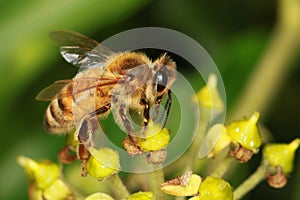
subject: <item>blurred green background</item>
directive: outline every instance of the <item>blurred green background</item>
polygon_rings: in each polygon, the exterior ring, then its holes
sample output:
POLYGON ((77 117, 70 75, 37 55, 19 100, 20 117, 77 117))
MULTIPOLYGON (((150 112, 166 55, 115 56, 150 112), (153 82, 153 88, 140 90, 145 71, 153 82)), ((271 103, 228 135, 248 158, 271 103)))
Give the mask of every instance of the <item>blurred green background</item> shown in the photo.
MULTIPOLYGON (((249 79, 261 86, 250 93, 253 99, 264 99, 258 107, 262 117, 261 122, 272 132, 275 142, 288 142, 300 135, 300 53, 299 49, 300 33, 297 27, 300 23, 300 17, 295 15, 300 12, 300 5, 294 0, 286 0, 292 4, 296 2, 295 6, 283 5, 285 0, 280 1, 268 0, 263 1, 255 0, 201 1, 133 0, 116 0, 112 1, 98 0, 62 0, 44 1, 25 0, 21 1, 2 1, 0 11, 0 96, 0 124, 1 130, 0 159, 0 199, 27 199, 27 191, 28 182, 22 168, 16 164, 16 156, 23 155, 38 159, 47 158, 56 161, 57 150, 63 146, 64 138, 50 135, 43 130, 42 123, 43 115, 48 103, 35 101, 36 94, 42 89, 56 80, 72 78, 78 70, 64 61, 60 56, 58 48, 50 39, 48 35, 52 30, 63 29, 68 29, 83 33, 100 41, 104 40, 110 36, 129 29, 147 26, 165 27, 179 31, 193 38, 205 48, 214 60, 219 68, 226 88, 229 120, 237 119, 245 115, 249 116, 256 105, 248 101, 246 106, 241 107, 240 100, 247 96, 251 90, 245 89, 249 79), (266 57, 281 66, 274 68, 270 65, 267 71, 257 73, 257 68, 269 64, 261 61, 266 57), (275 53, 266 54, 271 51, 280 51, 277 57, 275 53), (281 64, 276 59, 282 59, 285 64, 281 64), (269 83, 255 81, 261 79, 269 83), (274 86, 265 88, 263 84, 274 86), (285 12, 292 15, 285 17, 285 12), (274 40, 283 42, 278 44, 274 40)), ((272 189, 264 182, 243 199, 300 199, 299 187, 300 181, 300 156, 298 151, 295 162, 295 170, 290 176, 288 185, 284 188, 279 190, 272 189)), ((245 165, 246 170, 240 173, 236 172, 237 181, 245 179, 256 167, 258 160, 250 165, 245 165)), ((178 67, 181 72, 185 70, 178 61, 178 67)))

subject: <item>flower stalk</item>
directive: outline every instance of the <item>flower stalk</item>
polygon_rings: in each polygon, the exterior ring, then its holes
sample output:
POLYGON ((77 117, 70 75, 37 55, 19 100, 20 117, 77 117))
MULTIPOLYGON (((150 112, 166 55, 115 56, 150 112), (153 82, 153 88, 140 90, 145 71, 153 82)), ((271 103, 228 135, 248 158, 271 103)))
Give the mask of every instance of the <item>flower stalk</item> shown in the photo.
POLYGON ((151 188, 153 193, 154 193, 157 200, 162 200, 166 199, 166 197, 165 193, 163 193, 160 187, 161 185, 164 181, 164 173, 162 168, 159 169, 152 172, 151 173, 151 188))
POLYGON ((256 170, 253 174, 234 190, 234 199, 236 200, 240 199, 246 194, 250 191, 255 188, 256 185, 266 178, 265 175, 268 166, 268 162, 264 159, 261 163, 261 164, 256 170))
POLYGON ((217 178, 220 178, 224 176, 224 175, 227 171, 232 163, 233 163, 234 159, 230 156, 226 156, 226 158, 222 160, 219 161, 217 165, 216 163, 217 168, 209 175, 217 178))
POLYGON ((125 199, 130 194, 127 189, 125 185, 123 183, 118 174, 113 174, 113 175, 107 178, 107 180, 109 183, 111 187, 112 191, 114 194, 116 199, 125 199))

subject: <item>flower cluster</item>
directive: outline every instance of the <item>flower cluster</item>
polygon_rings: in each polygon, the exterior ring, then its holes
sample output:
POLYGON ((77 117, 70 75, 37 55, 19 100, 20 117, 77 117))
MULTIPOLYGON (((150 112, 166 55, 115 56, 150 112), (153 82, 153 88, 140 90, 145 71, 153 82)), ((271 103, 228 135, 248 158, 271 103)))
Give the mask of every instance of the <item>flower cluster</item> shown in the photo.
POLYGON ((183 175, 176 178, 168 181, 162 184, 161 189, 166 193, 171 195, 180 196, 192 196, 189 200, 212 200, 216 199, 229 200, 233 200, 233 193, 231 185, 223 179, 209 176, 203 180, 199 175, 193 174, 190 170, 183 175))
MULTIPOLYGON (((257 125, 260 113, 255 111, 249 118, 229 123, 228 125, 218 124, 213 125, 207 132, 206 136, 200 140, 205 142, 200 151, 199 158, 210 158, 215 157, 230 146, 230 153, 227 153, 225 160, 221 160, 220 164, 215 171, 204 178, 186 168, 184 174, 168 181, 164 181, 163 173, 162 169, 158 170, 159 180, 153 181, 158 185, 149 184, 152 191, 141 191, 130 194, 129 190, 125 186, 119 176, 121 168, 119 155, 116 151, 105 147, 97 149, 92 147, 92 141, 89 146, 80 141, 76 132, 68 134, 66 142, 66 147, 59 152, 59 161, 64 164, 68 164, 77 159, 81 160, 82 164, 82 176, 88 175, 99 181, 107 181, 111 187, 112 196, 103 192, 99 192, 78 196, 79 192, 70 187, 62 176, 61 171, 62 165, 60 166, 47 160, 41 161, 36 161, 26 157, 20 156, 17 160, 20 165, 24 168, 30 180, 29 197, 32 200, 52 199, 57 200, 85 199, 86 200, 111 200, 115 199, 132 200, 143 200, 166 199, 168 195, 187 197, 191 200, 227 200, 240 199, 261 181, 266 179, 271 187, 278 188, 284 187, 287 183, 287 176, 293 171, 293 163, 296 151, 300 145, 300 139, 296 138, 290 144, 282 144, 272 143, 266 144, 263 148, 263 159, 260 165, 254 173, 234 190, 230 184, 226 180, 222 178, 224 173, 228 170, 232 157, 242 163, 246 162, 251 159, 252 155, 259 152, 262 144, 261 137, 257 125)), ((124 147, 130 155, 145 154, 149 164, 159 164, 164 162, 167 156, 166 148, 170 141, 170 131, 166 128, 162 128, 160 124, 154 122, 149 120, 148 125, 138 132, 133 136, 128 136, 123 142, 124 147)), ((207 86, 203 87, 192 99, 210 119, 217 116, 224 108, 224 104, 217 89, 217 80, 215 75, 210 75, 207 86)), ((206 121, 206 127, 202 129, 204 134, 210 122, 206 121)), ((198 143, 190 148, 200 148, 198 143)), ((190 162, 190 155, 183 160, 190 162)), ((193 159, 202 160, 192 154, 193 159)))
POLYGON ((257 122, 259 117, 259 112, 254 112, 252 116, 247 120, 243 120, 230 123, 227 127, 220 124, 213 126, 208 132, 208 137, 214 137, 210 139, 212 140, 217 139, 216 143, 211 151, 206 157, 214 157, 230 144, 232 144, 231 156, 235 157, 239 161, 243 163, 248 161, 252 157, 253 153, 257 153, 261 145, 261 141, 257 126, 257 122))
POLYGON ((29 195, 30 199, 34 200, 51 199, 57 200, 64 199, 73 199, 73 195, 71 191, 66 184, 62 179, 60 175, 61 171, 60 167, 56 164, 48 160, 38 162, 26 157, 20 156, 17 159, 18 163, 24 168, 29 178, 30 182, 29 195))

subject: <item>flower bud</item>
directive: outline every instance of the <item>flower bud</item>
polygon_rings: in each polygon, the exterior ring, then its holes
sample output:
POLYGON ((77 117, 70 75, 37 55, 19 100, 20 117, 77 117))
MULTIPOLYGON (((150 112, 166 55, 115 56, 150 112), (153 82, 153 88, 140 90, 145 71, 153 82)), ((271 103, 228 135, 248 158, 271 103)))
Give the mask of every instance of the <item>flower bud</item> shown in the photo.
POLYGON ((218 112, 222 112, 224 108, 224 104, 217 89, 217 78, 215 74, 210 74, 208 78, 208 80, 207 85, 200 89, 197 93, 192 99, 192 102, 199 105, 199 106, 203 108, 207 108, 213 110, 218 110, 218 112))
POLYGON ((118 153, 109 148, 102 148, 98 149, 98 150, 91 147, 90 146, 89 151, 91 155, 86 164, 87 172, 92 176, 100 180, 102 180, 120 171, 119 157, 118 153))
POLYGON ((170 140, 170 136, 169 131, 167 128, 162 128, 160 124, 156 124, 151 120, 150 120, 143 134, 143 137, 139 137, 138 140, 138 144, 142 151, 147 152, 153 151, 157 151, 165 148, 168 144, 170 140))
POLYGON ((256 153, 261 145, 261 141, 257 126, 257 122, 259 117, 259 113, 258 112, 254 112, 254 113, 250 118, 249 120, 244 120, 231 123, 227 128, 228 133, 230 136, 233 142, 240 144, 243 148, 249 149, 256 153))
POLYGON ((29 192, 30 199, 51 199, 55 200, 68 199, 73 199, 73 196, 70 190, 60 177, 60 169, 58 165, 47 160, 38 162, 26 157, 20 156, 17 159, 18 163, 24 168, 28 175, 31 181, 31 186, 29 192))
POLYGON ((219 178, 211 177, 209 176, 205 178, 205 180, 200 184, 199 193, 199 200, 216 200, 220 199, 225 200, 233 200, 233 193, 231 185, 223 179, 219 178))
POLYGON ((37 187, 41 189, 44 189, 50 186, 55 180, 59 178, 60 170, 59 166, 56 164, 48 160, 40 161, 42 162, 37 162, 29 158, 21 156, 20 155, 17 159, 18 163, 24 168, 28 175, 30 179, 31 180, 35 182, 37 187))
POLYGON ((293 164, 295 153, 298 148, 300 144, 300 139, 298 138, 294 140, 289 144, 269 144, 264 147, 263 153, 264 157, 268 160, 269 164, 274 167, 281 166, 282 169, 284 173, 290 173, 293 169, 293 164))
POLYGON ((216 124, 208 130, 205 140, 203 142, 202 146, 200 150, 199 155, 200 158, 204 158, 206 156, 209 158, 215 157, 217 155, 227 146, 230 144, 231 140, 230 136, 228 135, 226 127, 222 124, 216 124))

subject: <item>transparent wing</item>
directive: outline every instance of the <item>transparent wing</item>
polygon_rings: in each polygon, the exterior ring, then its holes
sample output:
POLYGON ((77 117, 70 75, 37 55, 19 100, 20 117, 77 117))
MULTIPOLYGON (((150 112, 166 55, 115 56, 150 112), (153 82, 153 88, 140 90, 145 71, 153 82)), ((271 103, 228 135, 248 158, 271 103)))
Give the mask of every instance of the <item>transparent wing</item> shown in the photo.
POLYGON ((209 154, 216 144, 218 140, 221 135, 222 130, 224 127, 224 125, 222 124, 216 124, 210 128, 207 133, 203 141, 201 148, 200 147, 199 158, 202 159, 204 158, 209 154))
POLYGON ((66 30, 60 30, 56 31, 50 33, 51 39, 55 41, 60 47, 60 52, 64 59, 68 62, 76 66, 80 66, 84 68, 96 67, 103 66, 109 56, 115 53, 108 48, 102 45, 93 39, 90 38, 79 33, 66 30))
MULTIPOLYGON (((42 90, 36 97, 36 100, 44 101, 48 101, 52 100, 56 98, 58 98, 59 94, 63 92, 63 89, 68 90, 64 88, 66 87, 65 86, 73 82, 71 81, 73 80, 60 80, 55 82, 51 85, 42 90)), ((67 92, 66 90, 65 92, 67 92)))
POLYGON ((36 100, 45 101, 50 101, 54 99, 72 96, 88 90, 95 89, 96 87, 100 89, 105 86, 117 84, 120 79, 121 78, 77 78, 74 80, 60 80, 55 82, 51 85, 42 90, 36 97, 36 100), (72 90, 74 89, 76 85, 76 91, 72 90))

